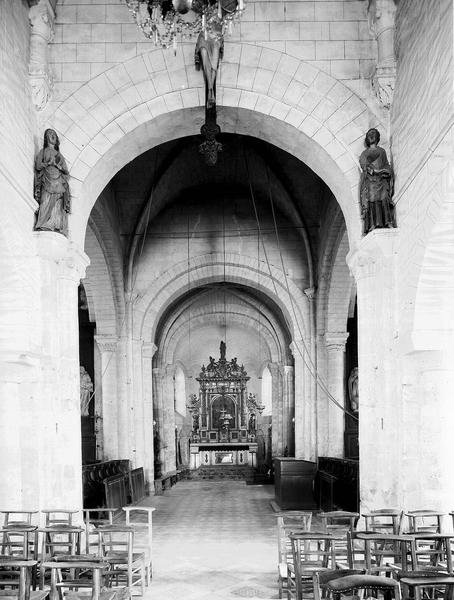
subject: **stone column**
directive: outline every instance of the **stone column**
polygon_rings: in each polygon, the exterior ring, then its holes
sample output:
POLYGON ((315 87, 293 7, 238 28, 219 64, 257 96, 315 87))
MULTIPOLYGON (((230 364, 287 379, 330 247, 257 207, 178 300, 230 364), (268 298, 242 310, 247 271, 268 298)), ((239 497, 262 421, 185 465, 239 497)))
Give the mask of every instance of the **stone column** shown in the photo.
POLYGON ((268 367, 271 374, 272 382, 272 457, 279 456, 283 456, 284 446, 282 436, 282 398, 279 392, 280 390, 280 385, 279 378, 280 380, 279 365, 275 363, 269 363, 268 367))
POLYGON ((142 347, 142 373, 143 381, 142 385, 143 395, 144 440, 144 459, 143 464, 144 468, 145 480, 150 487, 154 479, 154 460, 153 437, 153 422, 154 418, 153 403, 153 389, 152 378, 153 374, 152 363, 152 359, 158 347, 153 342, 149 343, 144 343, 142 347))
POLYGON ((165 371, 163 405, 163 428, 165 444, 165 459, 164 463, 166 472, 175 470, 176 466, 175 439, 175 409, 174 386, 175 365, 167 365, 165 371))
POLYGON ((294 430, 295 403, 294 390, 294 367, 286 365, 282 367, 283 395, 283 414, 284 418, 283 425, 283 432, 284 446, 288 447, 289 456, 294 456, 295 447, 294 430))
POLYGON ((39 445, 34 454, 37 470, 42 475, 39 487, 41 491, 40 508, 60 506, 74 508, 82 508, 82 482, 79 368, 79 339, 77 306, 78 298, 78 286, 89 263, 88 257, 74 244, 61 235, 53 232, 33 232, 40 264, 42 297, 41 312, 42 374, 42 400, 36 422, 39 433, 39 445))
POLYGON ((315 400, 313 396, 314 378, 308 365, 311 365, 304 346, 301 340, 295 340, 290 345, 290 349, 293 355, 294 359, 295 399, 295 458, 314 461, 316 457, 316 435, 315 412, 315 400))
POLYGON ((346 407, 345 396, 345 348, 347 339, 349 334, 346 332, 329 332, 325 334, 325 341, 327 353, 327 372, 328 376, 327 380, 329 393, 331 397, 327 396, 327 411, 325 415, 319 414, 319 421, 326 417, 328 427, 324 429, 327 431, 326 456, 341 458, 344 456, 344 413, 342 409, 346 407), (340 405, 339 407, 334 403, 333 399, 340 405))
POLYGON ((99 459, 108 460, 121 458, 119 451, 118 423, 120 419, 120 407, 118 401, 118 388, 117 357, 118 337, 108 335, 95 335, 95 340, 99 353, 99 369, 95 376, 95 424, 97 447, 101 452, 99 459))
POLYGON ((54 31, 55 13, 49 0, 40 0, 30 8, 29 17, 31 27, 30 36, 30 46, 29 77, 32 93, 33 103, 39 112, 45 108, 50 98, 53 87, 53 79, 49 64, 49 45, 54 36, 54 31))
POLYGON ((347 257, 348 265, 357 283, 358 321, 359 411, 359 438, 361 511, 390 506, 401 506, 399 471, 399 463, 401 455, 402 423, 399 413, 398 362, 396 348, 396 332, 395 328, 396 306, 395 256, 399 233, 398 229, 376 229, 363 238, 347 257))
POLYGON ((155 461, 160 463, 161 467, 161 472, 164 473, 164 461, 165 457, 164 444, 164 410, 163 406, 164 400, 164 383, 165 371, 161 368, 152 368, 152 386, 153 390, 152 394, 153 408, 153 424, 158 436, 159 442, 158 447, 154 447, 154 457, 155 461))

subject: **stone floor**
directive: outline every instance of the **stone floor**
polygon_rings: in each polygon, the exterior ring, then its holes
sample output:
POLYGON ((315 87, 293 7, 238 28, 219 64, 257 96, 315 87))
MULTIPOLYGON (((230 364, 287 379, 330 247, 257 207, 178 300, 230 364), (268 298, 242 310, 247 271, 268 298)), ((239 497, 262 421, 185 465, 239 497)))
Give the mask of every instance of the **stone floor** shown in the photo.
POLYGON ((229 600, 245 598, 278 599, 277 582, 277 550, 276 521, 270 502, 274 496, 274 487, 266 485, 248 485, 243 481, 182 481, 162 495, 149 498, 144 504, 155 506, 156 510, 153 514, 153 540, 154 552, 152 585, 146 591, 145 600, 229 600))

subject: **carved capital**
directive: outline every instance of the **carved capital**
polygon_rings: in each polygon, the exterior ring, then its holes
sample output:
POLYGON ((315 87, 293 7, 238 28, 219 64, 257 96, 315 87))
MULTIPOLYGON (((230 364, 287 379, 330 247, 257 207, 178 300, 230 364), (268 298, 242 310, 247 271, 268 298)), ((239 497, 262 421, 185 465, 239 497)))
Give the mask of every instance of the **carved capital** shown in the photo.
POLYGON ((54 33, 55 13, 49 1, 47 0, 39 0, 39 2, 31 7, 29 13, 29 19, 31 28, 30 35, 30 47, 29 78, 32 91, 32 99, 37 110, 40 111, 44 109, 50 99, 53 87, 53 79, 49 64, 49 55, 48 48, 49 44, 53 39, 54 33))
POLYGON ((152 359, 154 355, 158 348, 157 347, 153 342, 144 342, 142 346, 142 358, 145 359, 152 359))
POLYGON ((111 352, 116 352, 118 345, 118 339, 116 336, 100 335, 95 335, 94 338, 99 349, 102 353, 111 352))
POLYGON ((362 279, 374 276, 387 264, 391 263, 398 237, 399 229, 395 228, 393 229, 375 229, 364 237, 347 255, 346 260, 351 273, 357 282, 362 279))
POLYGON ((392 105, 396 76, 396 68, 394 64, 389 66, 377 66, 371 78, 371 82, 372 88, 378 100, 385 108, 389 109, 392 105))
POLYGON ((314 287, 309 287, 304 290, 304 294, 306 295, 309 300, 313 300, 315 298, 316 292, 316 288, 314 287))
POLYGON ((324 338, 325 336, 325 341, 326 347, 328 351, 337 352, 344 352, 346 344, 349 334, 348 332, 326 332, 324 338))

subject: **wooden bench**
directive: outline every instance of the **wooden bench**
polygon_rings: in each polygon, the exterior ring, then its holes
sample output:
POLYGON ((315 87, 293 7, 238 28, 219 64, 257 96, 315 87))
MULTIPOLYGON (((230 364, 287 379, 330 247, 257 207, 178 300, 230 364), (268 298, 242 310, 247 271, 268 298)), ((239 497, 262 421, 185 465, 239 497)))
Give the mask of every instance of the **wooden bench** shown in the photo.
POLYGON ((154 480, 155 495, 161 495, 165 490, 169 489, 174 485, 181 479, 181 470, 174 470, 168 472, 164 474, 160 477, 154 480))

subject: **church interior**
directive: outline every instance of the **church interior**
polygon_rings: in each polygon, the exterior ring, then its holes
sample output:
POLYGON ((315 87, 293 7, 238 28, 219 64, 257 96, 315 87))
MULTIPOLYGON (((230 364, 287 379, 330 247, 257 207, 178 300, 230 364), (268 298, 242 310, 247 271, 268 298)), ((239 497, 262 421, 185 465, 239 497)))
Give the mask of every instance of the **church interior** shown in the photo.
MULTIPOLYGON (((331 544, 342 529, 345 543, 368 530, 397 536, 415 562, 423 551, 418 535, 437 535, 429 561, 444 578, 433 585, 431 599, 453 590, 454 498, 450 442, 454 421, 454 0, 0 0, 0 193, 3 217, 0 221, 0 468, 0 594, 27 600, 63 600, 63 589, 78 590, 74 564, 91 576, 82 580, 94 600, 126 600, 132 593, 156 599, 310 598, 339 593, 330 581, 316 578, 308 585, 301 555, 311 542, 331 544), (119 531, 127 537, 129 559, 119 566, 108 554, 119 531), (133 533, 142 545, 140 561, 132 558, 133 533)), ((418 597, 415 583, 397 575, 383 584, 394 599, 418 597)), ((361 573, 380 577, 379 562, 361 573)), ((347 555, 350 570, 355 568, 353 545, 347 555)))

